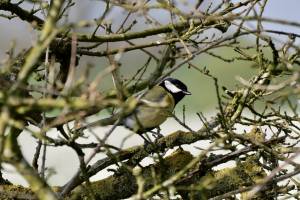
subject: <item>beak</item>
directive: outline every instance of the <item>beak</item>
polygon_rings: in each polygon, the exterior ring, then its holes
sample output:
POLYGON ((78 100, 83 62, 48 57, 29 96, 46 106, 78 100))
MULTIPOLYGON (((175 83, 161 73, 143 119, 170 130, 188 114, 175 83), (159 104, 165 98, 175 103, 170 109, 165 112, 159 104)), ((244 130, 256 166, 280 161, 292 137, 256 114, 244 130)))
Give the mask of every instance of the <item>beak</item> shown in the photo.
POLYGON ((181 91, 186 95, 191 95, 192 93, 188 91, 181 91))

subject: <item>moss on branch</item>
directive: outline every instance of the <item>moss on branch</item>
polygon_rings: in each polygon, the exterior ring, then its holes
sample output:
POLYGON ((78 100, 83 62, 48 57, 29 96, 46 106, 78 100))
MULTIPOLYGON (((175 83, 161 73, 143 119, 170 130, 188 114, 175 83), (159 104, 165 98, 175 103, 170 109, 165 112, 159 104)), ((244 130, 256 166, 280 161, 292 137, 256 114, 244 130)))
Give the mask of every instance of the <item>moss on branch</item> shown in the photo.
MULTIPOLYGON (((177 189, 180 195, 185 199, 205 199, 215 197, 240 188, 243 186, 249 186, 260 183, 266 176, 265 172, 259 164, 254 156, 250 156, 244 162, 238 162, 236 167, 213 171, 210 169, 205 169, 206 172, 200 176, 194 176, 188 181, 182 182, 180 181, 174 185, 177 189), (190 188, 187 190, 184 188, 190 188)), ((127 198, 135 194, 138 189, 136 178, 132 173, 126 170, 121 170, 121 172, 99 181, 92 182, 89 186, 85 184, 78 186, 70 195, 65 197, 64 199, 73 200, 86 199, 91 195, 98 200, 119 199, 127 198), (87 193, 92 191, 92 193, 87 193)), ((144 180, 144 191, 153 187, 157 184, 166 180, 184 168, 187 164, 191 162, 194 158, 188 151, 178 150, 158 163, 147 166, 142 169, 141 175, 144 180)), ((36 199, 31 190, 26 188, 13 186, 0 186, 7 191, 15 191, 11 192, 0 193, 0 195, 5 195, 6 193, 10 195, 8 199, 18 199, 27 195, 31 199, 36 199)), ((242 194, 246 196, 247 192, 242 194)), ((190 169, 192 172, 194 169, 190 169)))
POLYGON ((237 166, 232 168, 228 167, 221 170, 214 171, 210 169, 204 169, 209 172, 204 175, 191 177, 189 181, 186 180, 183 184, 179 184, 178 187, 185 188, 183 187, 192 186, 189 191, 184 189, 179 192, 186 199, 206 199, 218 196, 226 193, 240 188, 244 186, 248 186, 260 183, 267 175, 262 166, 258 164, 257 160, 255 156, 249 156, 245 161, 241 162, 237 162, 237 166))
MULTIPOLYGON (((177 131, 157 140, 157 142, 153 145, 146 145, 148 146, 141 145, 122 150, 115 154, 110 157, 102 159, 98 161, 89 168, 87 175, 90 177, 94 175, 105 168, 113 164, 117 161, 122 161, 128 159, 130 160, 127 163, 134 167, 139 161, 148 156, 152 153, 161 152, 165 151, 167 149, 171 149, 178 146, 185 144, 190 144, 200 140, 210 139, 212 136, 209 131, 213 127, 218 126, 218 121, 212 120, 211 122, 196 132, 177 131)), ((62 187, 65 188, 69 188, 65 192, 66 194, 74 188, 84 182, 85 178, 80 174, 76 174, 69 183, 62 187)))
MULTIPOLYGON (((123 174, 119 175, 114 175, 102 180, 98 181, 92 183, 92 190, 94 195, 96 199, 100 200, 109 199, 120 199, 129 197, 136 193, 138 187, 136 183, 136 177, 131 173, 127 171, 123 174)), ((186 151, 179 150, 164 159, 161 163, 154 164, 143 168, 142 172, 142 176, 145 181, 144 189, 148 189, 153 186, 159 181, 162 181, 167 179, 174 174, 179 171, 193 159, 193 157, 190 153, 186 151), (155 173, 155 177, 151 176, 155 173)), ((75 200, 83 199, 86 195, 86 190, 84 185, 74 190, 71 195, 70 199, 75 200)))

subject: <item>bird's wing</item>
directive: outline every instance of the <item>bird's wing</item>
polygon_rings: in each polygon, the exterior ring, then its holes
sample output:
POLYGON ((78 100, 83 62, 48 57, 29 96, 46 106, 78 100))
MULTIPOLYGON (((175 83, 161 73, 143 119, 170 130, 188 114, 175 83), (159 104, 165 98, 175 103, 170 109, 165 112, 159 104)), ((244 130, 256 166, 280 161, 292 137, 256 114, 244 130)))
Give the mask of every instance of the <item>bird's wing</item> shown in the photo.
POLYGON ((138 99, 138 103, 136 109, 128 116, 124 120, 124 125, 133 130, 137 132, 140 132, 144 130, 148 130, 154 128, 158 126, 162 123, 169 117, 175 106, 174 100, 171 94, 169 94, 166 90, 159 86, 155 86, 138 99))
POLYGON ((170 110, 173 110, 175 105, 174 99, 173 99, 172 95, 168 93, 165 89, 159 86, 154 86, 153 88, 140 97, 139 101, 143 104, 147 106, 152 107, 166 108, 170 110))

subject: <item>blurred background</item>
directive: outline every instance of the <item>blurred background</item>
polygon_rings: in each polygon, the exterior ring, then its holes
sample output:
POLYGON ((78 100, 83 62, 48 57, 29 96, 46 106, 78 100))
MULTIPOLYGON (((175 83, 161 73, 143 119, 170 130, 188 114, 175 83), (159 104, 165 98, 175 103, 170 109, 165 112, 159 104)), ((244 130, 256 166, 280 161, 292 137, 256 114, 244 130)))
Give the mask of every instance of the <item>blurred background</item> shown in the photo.
MULTIPOLYGON (((185 66, 171 76, 178 78, 187 84, 189 89, 193 95, 187 97, 177 106, 176 113, 178 117, 182 117, 182 110, 184 105, 187 113, 187 123, 195 130, 202 126, 197 117, 196 113, 201 112, 208 118, 216 112, 217 102, 214 83, 211 79, 192 69, 189 69, 185 66)), ((238 84, 237 77, 241 77, 248 80, 256 69, 252 67, 250 63, 244 61, 230 60, 235 54, 234 49, 225 47, 213 52, 229 60, 226 62, 214 56, 206 54, 202 54, 193 60, 193 63, 200 68, 206 67, 215 77, 219 78, 219 82, 220 86, 225 86, 230 89, 234 89, 238 84)), ((37 33, 33 31, 29 24, 20 21, 16 19, 9 20, 5 18, 0 18, 0 62, 6 59, 6 51, 15 45, 15 54, 29 47, 35 40, 37 33)), ((51 148, 50 146, 47 150, 47 159, 46 164, 49 171, 49 182, 53 185, 62 185, 75 173, 79 165, 76 155, 70 148, 59 147, 51 148)), ((283 1, 273 0, 269 0, 265 9, 264 16, 265 17, 290 21, 300 22, 300 14, 299 10, 300 4, 299 0, 287 0, 283 1)), ((65 20, 68 22, 76 22, 82 20, 91 20, 97 18, 103 13, 105 4, 101 1, 83 1, 77 0, 65 20)), ((129 78, 135 73, 137 69, 145 63, 146 59, 145 54, 139 51, 133 51, 123 54, 120 61, 122 64, 121 71, 125 78, 129 78)), ((92 80, 96 75, 107 67, 108 63, 107 59, 103 57, 102 58, 82 56, 76 73, 80 74, 88 64, 92 67, 89 78, 92 80)), ((33 156, 35 151, 36 141, 29 133, 23 133, 19 138, 23 150, 27 159, 31 162, 33 156)), ((26 185, 26 182, 9 166, 5 165, 5 175, 11 182, 26 185)), ((106 18, 113 24, 119 25, 127 14, 115 8, 106 18)), ((271 23, 263 23, 264 29, 280 30, 284 30, 295 33, 300 34, 300 29, 271 23)), ((169 13, 159 10, 152 11, 151 16, 161 23, 166 24, 170 22, 169 13)), ((180 129, 186 130, 171 119, 161 126, 163 134, 180 129)), ((100 91, 104 91, 112 87, 112 81, 110 76, 106 76, 99 86, 100 91)), ((130 132, 120 127, 111 138, 111 143, 117 145, 122 143, 122 138, 118 137, 117 132, 130 132)), ((191 6, 197 2, 193 0, 178 1, 179 7, 183 10, 189 10, 191 6)), ((124 144, 124 148, 144 142, 138 136, 132 135, 131 139, 124 144)), ((142 29, 149 26, 145 21, 138 21, 138 23, 131 31, 142 30, 142 29)), ((244 44, 253 44, 255 38, 242 37, 240 42, 244 44)), ((276 35, 271 35, 277 38, 277 44, 279 45, 281 41, 287 41, 288 37, 280 37, 276 35)), ((95 180, 109 175, 109 173, 100 173, 91 179, 95 180)), ((148 50, 157 56, 161 53, 155 48, 148 48, 148 50)), ((93 132, 105 132, 110 128, 106 127, 104 128, 96 128, 93 132)), ((204 10, 208 7, 211 1, 204 1, 205 2, 200 8, 204 10)), ((84 28, 76 30, 79 32, 90 32, 94 29, 84 28)), ((221 34, 217 31, 208 31, 200 37, 205 37, 205 34, 221 34)), ((124 44, 116 42, 110 45, 112 47, 122 47, 124 44)), ((249 27, 253 27, 256 25, 245 21, 245 25, 249 27)), ((52 130, 47 134, 52 135, 57 135, 56 130, 52 130)), ((226 34, 235 30, 234 26, 228 30, 226 34)), ((133 15, 128 22, 135 20, 133 15)), ((0 14, 8 14, 0 10, 0 14)), ((151 40, 151 38, 141 39, 144 40, 151 40)), ((103 157, 100 154, 96 159, 103 157)), ((100 30, 98 34, 104 34, 100 30)), ((149 66, 150 70, 154 63, 149 66)), ((26 5, 30 8, 32 4, 26 5)), ((137 43, 141 40, 134 40, 137 43)))

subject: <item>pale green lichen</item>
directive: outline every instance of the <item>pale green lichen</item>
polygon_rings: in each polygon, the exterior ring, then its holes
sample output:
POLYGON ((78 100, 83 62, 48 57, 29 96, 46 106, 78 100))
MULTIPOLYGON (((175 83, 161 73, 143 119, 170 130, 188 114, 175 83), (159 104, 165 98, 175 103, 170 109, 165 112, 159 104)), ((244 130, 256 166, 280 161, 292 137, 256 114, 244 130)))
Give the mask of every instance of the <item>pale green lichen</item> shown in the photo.
MULTIPOLYGON (((87 185, 83 185, 75 189, 69 199, 76 200, 83 199, 87 198, 87 191, 88 193, 91 189, 96 199, 102 199, 100 200, 109 199, 118 199, 128 197, 136 193, 137 190, 136 177, 132 175, 129 171, 124 170, 121 174, 116 174, 105 179, 91 183, 90 190, 86 189, 87 185)), ((145 190, 146 190, 152 187, 159 181, 165 180, 179 171, 191 161, 193 157, 189 152, 181 150, 177 150, 169 156, 162 160, 158 163, 148 166, 142 169, 142 174, 141 174, 145 181, 145 190)))
POLYGON ((255 156, 248 156, 244 162, 238 162, 236 167, 231 168, 227 168, 220 170, 216 171, 212 171, 207 174, 203 177, 200 180, 193 188, 196 192, 191 193, 193 197, 197 197, 201 199, 205 199, 214 196, 220 195, 230 191, 238 189, 243 186, 248 186, 259 183, 262 179, 266 177, 266 173, 263 169, 258 163, 255 156))

